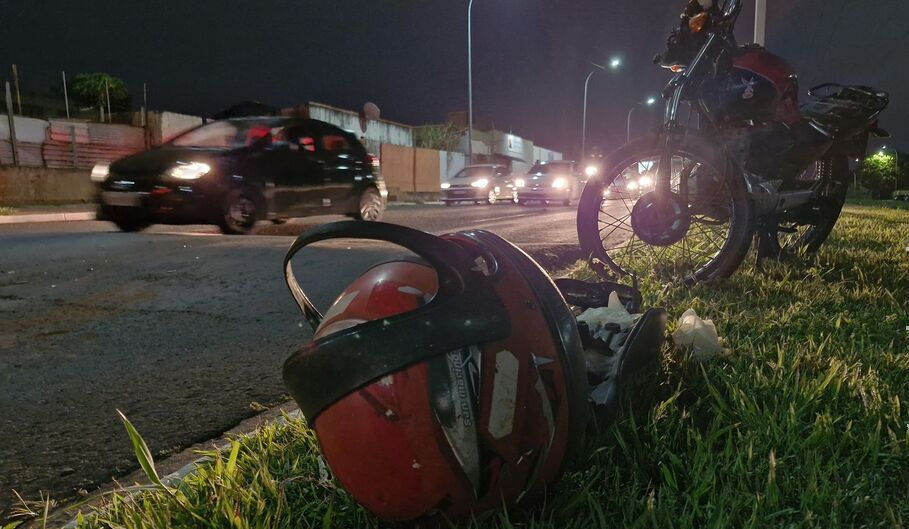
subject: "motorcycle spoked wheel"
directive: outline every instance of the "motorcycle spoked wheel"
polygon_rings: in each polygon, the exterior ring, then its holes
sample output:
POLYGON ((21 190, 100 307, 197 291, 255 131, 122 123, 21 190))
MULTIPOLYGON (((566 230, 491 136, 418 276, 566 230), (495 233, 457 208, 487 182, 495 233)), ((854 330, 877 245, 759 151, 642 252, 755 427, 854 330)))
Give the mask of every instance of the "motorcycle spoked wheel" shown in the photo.
POLYGON ((599 177, 588 182, 580 198, 577 225, 582 252, 589 257, 600 275, 634 275, 640 277, 653 275, 659 278, 689 282, 726 278, 735 272, 749 250, 752 238, 752 206, 747 196, 743 178, 718 148, 700 136, 686 135, 676 147, 672 157, 671 186, 673 198, 670 210, 681 211, 672 222, 664 223, 664 235, 643 217, 632 212, 648 208, 634 207, 643 200, 646 207, 656 197, 645 189, 629 189, 628 184, 634 180, 640 186, 642 176, 654 181, 658 170, 662 147, 656 138, 640 139, 627 144, 607 158, 612 162, 599 177))
POLYGON ((840 153, 831 153, 816 162, 799 176, 798 183, 817 192, 817 198, 808 204, 793 211, 780 214, 777 219, 777 233, 780 250, 785 254, 795 254, 803 251, 810 253, 816 252, 830 235, 839 217, 846 198, 849 182, 849 169, 848 158, 840 153))

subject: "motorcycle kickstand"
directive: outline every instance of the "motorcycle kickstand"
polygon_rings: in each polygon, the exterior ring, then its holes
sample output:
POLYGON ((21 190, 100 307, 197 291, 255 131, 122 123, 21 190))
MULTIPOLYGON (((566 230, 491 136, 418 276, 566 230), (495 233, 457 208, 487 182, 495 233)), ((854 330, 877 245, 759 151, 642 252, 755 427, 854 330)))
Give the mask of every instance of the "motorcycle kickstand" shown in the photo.
POLYGON ((778 261, 782 259, 783 255, 783 250, 779 244, 778 225, 775 218, 769 218, 760 222, 757 226, 756 232, 758 239, 756 266, 759 271, 763 271, 763 260, 768 259, 778 261))

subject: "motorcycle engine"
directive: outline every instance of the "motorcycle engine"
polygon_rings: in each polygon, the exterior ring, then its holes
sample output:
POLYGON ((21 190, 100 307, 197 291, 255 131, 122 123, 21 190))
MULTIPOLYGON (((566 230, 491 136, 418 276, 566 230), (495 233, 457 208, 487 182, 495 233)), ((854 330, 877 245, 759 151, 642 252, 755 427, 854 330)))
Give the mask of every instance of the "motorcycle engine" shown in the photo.
POLYGON ((724 141, 730 154, 749 176, 766 181, 771 180, 794 181, 816 160, 822 156, 833 142, 813 127, 805 120, 791 127, 784 123, 774 121, 759 123, 751 122, 744 126, 732 127, 723 131, 724 141))

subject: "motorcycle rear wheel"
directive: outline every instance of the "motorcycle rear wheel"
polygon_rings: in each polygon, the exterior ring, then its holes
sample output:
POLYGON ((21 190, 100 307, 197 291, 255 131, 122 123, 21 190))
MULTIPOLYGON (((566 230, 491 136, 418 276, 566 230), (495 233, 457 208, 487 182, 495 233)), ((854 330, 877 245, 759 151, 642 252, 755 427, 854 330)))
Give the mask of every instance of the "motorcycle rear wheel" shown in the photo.
POLYGON ((663 147, 656 138, 644 138, 627 144, 606 158, 611 161, 600 176, 589 181, 580 197, 577 221, 579 240, 584 255, 589 257, 600 275, 652 275, 665 279, 691 282, 727 278, 736 271, 750 248, 753 226, 753 208, 746 191, 743 177, 718 147, 700 136, 689 134, 682 138, 672 154, 672 211, 669 217, 669 237, 658 231, 648 232, 643 216, 632 217, 636 204, 643 203, 638 209, 657 209, 665 206, 647 205, 655 194, 639 187, 650 178, 651 185, 657 173, 663 147), (686 181, 687 193, 682 191, 681 181, 686 181), (638 180, 634 186, 627 185, 634 179, 638 180), (705 190, 697 193, 698 184, 705 190))
POLYGON ((832 153, 819 160, 801 175, 800 182, 818 193, 818 197, 805 206, 791 212, 786 212, 778 216, 778 240, 781 251, 785 253, 796 253, 803 251, 810 253, 816 252, 829 237, 839 217, 846 198, 849 182, 849 160, 843 153, 832 153))

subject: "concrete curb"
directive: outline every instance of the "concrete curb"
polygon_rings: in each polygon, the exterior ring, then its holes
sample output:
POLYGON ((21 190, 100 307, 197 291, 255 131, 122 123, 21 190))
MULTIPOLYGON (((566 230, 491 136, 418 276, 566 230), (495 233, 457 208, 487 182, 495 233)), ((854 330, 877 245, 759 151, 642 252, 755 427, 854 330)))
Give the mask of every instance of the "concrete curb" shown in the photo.
POLYGON ((96 213, 92 211, 84 211, 82 212, 69 212, 47 213, 12 215, 4 215, 0 216, 0 224, 38 223, 47 222, 87 221, 96 219, 96 213))

